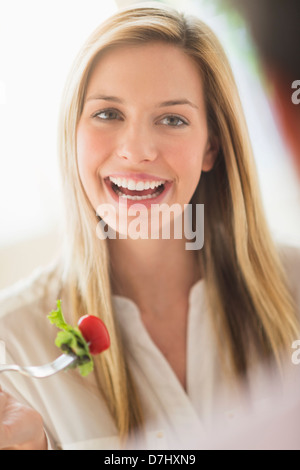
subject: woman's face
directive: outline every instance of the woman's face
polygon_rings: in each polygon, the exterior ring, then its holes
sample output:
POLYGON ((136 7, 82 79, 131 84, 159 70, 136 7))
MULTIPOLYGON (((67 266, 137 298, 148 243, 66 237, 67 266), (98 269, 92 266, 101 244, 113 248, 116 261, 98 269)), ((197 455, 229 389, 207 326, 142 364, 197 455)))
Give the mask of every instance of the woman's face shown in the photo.
MULTIPOLYGON (((173 45, 155 42, 137 46, 124 46, 105 52, 96 65, 92 73, 88 84, 82 113, 77 130, 77 150, 79 171, 82 184, 91 203, 95 210, 101 206, 109 204, 116 212, 119 218, 125 216, 133 204, 143 205, 148 214, 154 204, 180 205, 182 209, 189 203, 200 179, 201 171, 208 171, 213 167, 216 151, 209 141, 202 84, 199 72, 194 61, 179 48, 173 45), (120 208, 125 209, 121 216, 120 208)), ((110 214, 102 216, 111 227, 115 223, 110 214)))

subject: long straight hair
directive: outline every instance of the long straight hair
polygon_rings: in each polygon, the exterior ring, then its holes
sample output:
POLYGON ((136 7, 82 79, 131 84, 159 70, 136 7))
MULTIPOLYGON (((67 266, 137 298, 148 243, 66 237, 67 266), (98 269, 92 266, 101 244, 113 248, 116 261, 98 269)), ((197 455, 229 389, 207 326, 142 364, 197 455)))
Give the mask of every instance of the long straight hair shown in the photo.
POLYGON ((69 288, 75 319, 85 313, 99 315, 106 324, 111 337, 111 348, 96 359, 96 372, 99 388, 115 421, 120 437, 125 438, 136 429, 143 428, 143 415, 137 390, 129 369, 113 307, 112 299, 110 263, 106 241, 96 237, 97 216, 86 195, 79 176, 76 149, 76 132, 83 106, 88 80, 94 65, 104 51, 122 45, 141 45, 151 41, 163 41, 178 46, 198 64, 204 90, 209 134, 218 141, 220 150, 214 167, 210 172, 202 174, 191 202, 205 204, 205 245, 198 253, 217 341, 225 352, 224 372, 235 379, 245 376, 252 364, 254 350, 258 359, 275 358, 279 364, 283 350, 287 350, 298 331, 295 310, 288 290, 284 272, 266 224, 261 205, 256 173, 246 126, 235 82, 229 64, 222 47, 213 32, 199 19, 181 14, 166 6, 137 6, 119 12, 102 24, 90 37, 78 55, 67 82, 62 103, 59 127, 60 159, 66 205, 67 243, 65 280, 69 288))

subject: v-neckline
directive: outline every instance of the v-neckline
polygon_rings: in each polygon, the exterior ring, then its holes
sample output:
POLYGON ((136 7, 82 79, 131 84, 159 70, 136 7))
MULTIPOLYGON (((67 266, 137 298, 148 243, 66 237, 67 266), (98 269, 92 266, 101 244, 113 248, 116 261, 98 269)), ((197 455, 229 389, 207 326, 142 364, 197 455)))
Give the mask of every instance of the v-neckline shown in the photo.
POLYGON ((127 350, 133 360, 146 377, 148 371, 150 371, 151 381, 149 385, 152 389, 153 393, 157 395, 158 400, 165 403, 165 409, 170 409, 170 406, 174 411, 174 419, 176 422, 176 413, 180 414, 180 420, 189 426, 202 427, 200 418, 194 405, 191 398, 195 395, 191 389, 193 369, 192 364, 192 353, 193 345, 190 344, 193 331, 194 316, 197 314, 197 303, 199 296, 203 296, 204 280, 199 280, 191 287, 189 295, 189 304, 187 334, 187 340, 186 391, 183 387, 168 361, 152 339, 142 321, 140 312, 136 304, 130 299, 126 297, 114 294, 113 299, 115 303, 116 311, 122 330, 125 335, 126 345, 127 350), (165 390, 163 394, 159 393, 161 389, 165 390))

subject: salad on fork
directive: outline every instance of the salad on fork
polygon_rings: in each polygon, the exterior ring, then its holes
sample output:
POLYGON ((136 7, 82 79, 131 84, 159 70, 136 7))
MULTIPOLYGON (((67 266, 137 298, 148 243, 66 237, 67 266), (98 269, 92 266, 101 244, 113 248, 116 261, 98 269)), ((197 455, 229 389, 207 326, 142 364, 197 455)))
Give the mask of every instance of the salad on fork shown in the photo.
POLYGON ((16 371, 28 376, 38 378, 43 378, 48 377, 64 369, 78 367, 82 376, 85 376, 92 372, 94 365, 92 356, 99 354, 109 348, 110 344, 110 338, 106 326, 100 318, 92 315, 86 315, 80 318, 77 327, 73 327, 65 322, 61 306, 61 300, 57 300, 57 309, 52 311, 48 316, 50 322, 60 329, 56 337, 55 344, 62 350, 63 354, 52 363, 39 366, 23 366, 14 364, 10 365, 0 365, 0 372, 16 371))

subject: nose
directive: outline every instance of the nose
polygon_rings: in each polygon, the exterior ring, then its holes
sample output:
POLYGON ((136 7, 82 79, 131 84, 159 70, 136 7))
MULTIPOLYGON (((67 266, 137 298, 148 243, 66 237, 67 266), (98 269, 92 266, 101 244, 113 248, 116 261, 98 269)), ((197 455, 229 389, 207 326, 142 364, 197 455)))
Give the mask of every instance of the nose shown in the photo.
POLYGON ((158 155, 157 147, 155 143, 155 137, 146 124, 142 125, 133 124, 125 126, 119 138, 117 149, 117 153, 118 157, 127 160, 132 163, 136 164, 147 161, 154 161, 158 155))

